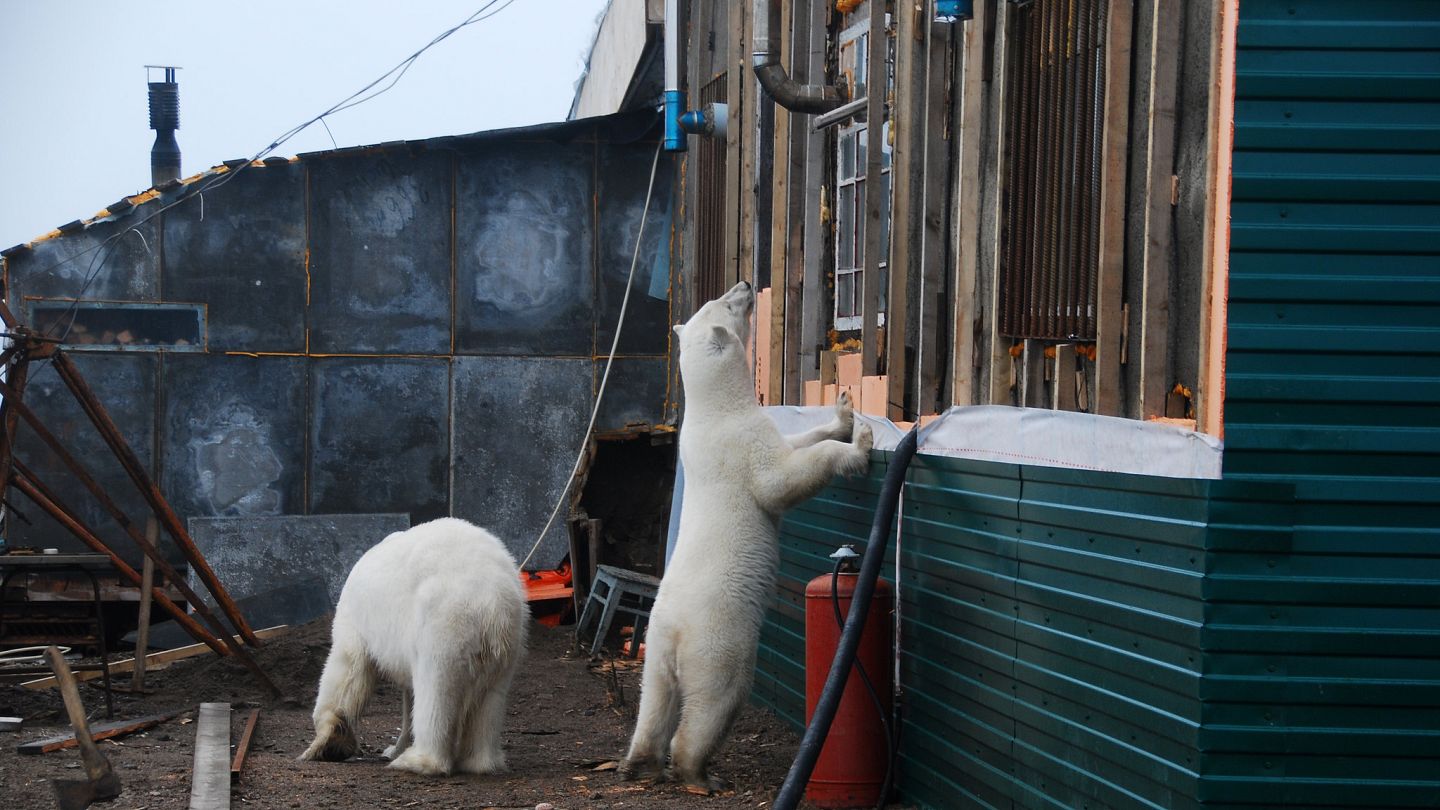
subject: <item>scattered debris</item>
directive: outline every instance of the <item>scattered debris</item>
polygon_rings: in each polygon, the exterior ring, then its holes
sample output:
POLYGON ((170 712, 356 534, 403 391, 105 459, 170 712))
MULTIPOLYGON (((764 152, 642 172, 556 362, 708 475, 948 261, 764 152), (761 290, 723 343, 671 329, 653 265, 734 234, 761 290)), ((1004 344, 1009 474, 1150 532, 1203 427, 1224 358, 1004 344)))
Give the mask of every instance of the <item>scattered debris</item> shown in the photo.
MULTIPOLYGON (((206 643, 196 643, 187 646, 156 652, 145 656, 145 670, 150 671, 162 669, 179 660, 214 652, 206 643)), ((20 686, 33 690, 41 690, 54 687, 58 682, 54 675, 42 678, 22 682, 20 686)), ((112 675, 135 671, 136 659, 132 658, 110 663, 109 670, 112 675)), ((279 625, 254 632, 258 639, 265 640, 280 635, 289 629, 289 625, 279 625)), ((99 669, 73 673, 76 681, 86 681, 101 676, 99 669)), ((241 642, 241 637, 238 635, 231 637, 235 643, 241 642)))
MULTIPOLYGON (((90 740, 97 741, 123 736, 153 727, 174 717, 174 711, 101 724, 89 729, 90 740)), ((17 753, 27 755, 36 755, 78 747, 79 743, 73 733, 18 744, 16 748, 17 753)))
POLYGON ((18 731, 23 727, 24 718, 16 716, 0 716, 0 731, 18 731))

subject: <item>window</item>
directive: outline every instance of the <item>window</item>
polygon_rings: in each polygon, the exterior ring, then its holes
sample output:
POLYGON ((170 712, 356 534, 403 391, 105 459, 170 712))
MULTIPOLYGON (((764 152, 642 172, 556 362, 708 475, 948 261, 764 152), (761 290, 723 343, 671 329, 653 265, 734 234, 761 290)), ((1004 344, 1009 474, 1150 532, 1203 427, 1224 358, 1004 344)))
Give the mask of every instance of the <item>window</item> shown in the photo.
MULTIPOLYGON (((835 267, 834 328, 841 331, 861 329, 863 322, 865 255, 865 221, 868 155, 870 143, 868 123, 852 122, 841 129, 838 138, 835 207, 835 267)), ((882 127, 880 192, 881 196, 881 247, 878 262, 881 295, 877 323, 883 324, 887 270, 890 244, 891 173, 892 151, 888 122, 882 127)), ((840 71, 851 88, 867 87, 868 74, 868 20, 853 25, 842 33, 840 41, 840 71)), ((868 14, 862 9, 861 18, 868 14)))
POLYGON ((132 350, 203 351, 205 313, 203 305, 118 302, 35 300, 30 302, 30 321, 41 334, 65 336, 65 345, 77 348, 101 350, 132 350))

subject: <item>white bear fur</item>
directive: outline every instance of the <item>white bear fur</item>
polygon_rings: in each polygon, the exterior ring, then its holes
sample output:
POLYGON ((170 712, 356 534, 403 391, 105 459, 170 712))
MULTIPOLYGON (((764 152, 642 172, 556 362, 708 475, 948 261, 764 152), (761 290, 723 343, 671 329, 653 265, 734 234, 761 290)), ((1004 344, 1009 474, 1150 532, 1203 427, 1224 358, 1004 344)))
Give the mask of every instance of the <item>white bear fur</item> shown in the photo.
POLYGON ((355 729, 380 675, 404 687, 400 739, 385 752, 391 767, 431 776, 458 772, 486 774, 505 770, 501 736, 509 688, 526 646, 528 611, 516 564, 503 544, 490 533, 460 519, 442 518, 390 535, 366 552, 351 570, 341 592, 333 624, 331 649, 321 677, 313 718, 317 737, 300 759, 340 761, 359 752, 355 729))
POLYGON ((746 346, 754 294, 744 281, 719 298, 706 304, 683 326, 676 326, 686 410, 678 444, 686 478, 676 548, 665 572, 648 627, 638 723, 620 773, 625 778, 669 777, 708 791, 726 789, 730 783, 708 772, 708 764, 750 691, 759 632, 767 607, 771 604, 778 561, 778 529, 783 512, 822 490, 837 474, 854 475, 867 471, 873 439, 869 427, 854 418, 848 395, 837 404, 833 422, 797 436, 785 438, 756 403, 746 346))

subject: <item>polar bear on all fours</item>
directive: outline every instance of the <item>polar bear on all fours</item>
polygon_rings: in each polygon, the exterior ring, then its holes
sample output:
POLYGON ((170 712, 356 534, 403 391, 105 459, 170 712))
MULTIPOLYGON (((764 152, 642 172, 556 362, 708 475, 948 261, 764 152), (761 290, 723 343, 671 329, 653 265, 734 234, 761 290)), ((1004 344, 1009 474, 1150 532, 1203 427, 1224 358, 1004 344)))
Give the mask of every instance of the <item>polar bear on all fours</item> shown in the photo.
POLYGON ((528 611, 515 562, 503 544, 490 533, 459 519, 442 518, 390 535, 366 552, 350 571, 341 593, 333 622, 332 645, 321 678, 313 718, 317 737, 300 759, 338 761, 358 753, 357 724, 380 675, 404 687, 400 738, 387 750, 391 767, 431 776, 458 772, 486 774, 505 770, 501 734, 510 685, 526 646, 528 611))
POLYGON ((831 423, 797 436, 784 437, 757 404, 745 349, 755 294, 744 281, 719 298, 704 305, 686 324, 677 327, 686 408, 678 446, 686 478, 676 547, 660 585, 646 637, 646 653, 637 726, 620 773, 625 778, 671 777, 707 791, 728 789, 730 783, 708 772, 708 765, 749 694, 761 622, 771 601, 778 562, 778 529, 783 512, 822 490, 837 474, 854 475, 867 471, 873 439, 870 428, 854 417, 849 397, 841 397, 831 423))

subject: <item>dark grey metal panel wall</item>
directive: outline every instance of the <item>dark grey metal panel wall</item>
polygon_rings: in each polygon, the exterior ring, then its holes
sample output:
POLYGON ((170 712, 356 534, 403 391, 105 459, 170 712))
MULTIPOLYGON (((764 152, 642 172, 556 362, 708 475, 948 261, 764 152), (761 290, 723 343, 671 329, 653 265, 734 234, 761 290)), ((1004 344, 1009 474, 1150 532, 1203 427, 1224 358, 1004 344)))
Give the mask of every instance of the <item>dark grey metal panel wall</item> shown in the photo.
POLYGON ((207 309, 208 347, 211 351, 305 352, 307 276, 306 257, 305 165, 298 162, 243 170, 213 194, 192 196, 163 215, 163 298, 170 301, 205 303, 207 309))
POLYGON ((306 161, 311 168, 310 351, 321 353, 448 354, 451 341, 451 218, 453 187, 450 156, 434 153, 411 155, 383 153, 306 161))
POLYGON ((270 516, 305 513, 306 441, 295 439, 306 435, 308 391, 307 361, 297 357, 238 357, 174 354, 165 356, 161 390, 175 393, 164 402, 162 425, 162 488, 180 515, 211 517, 270 516))
POLYGON ((367 358, 334 358, 312 360, 313 413, 310 428, 310 513, 409 512, 413 525, 448 514, 450 413, 448 407, 450 387, 448 359, 387 358, 383 364, 367 358))
MULTIPOLYGON (((208 351, 185 354, 127 350, 73 353, 184 517, 345 512, 405 512, 416 522, 450 512, 498 530, 522 556, 552 506, 579 446, 601 365, 618 311, 655 145, 655 116, 646 112, 549 126, 332 151, 218 171, 117 207, 117 219, 67 225, 59 235, 4 251, 8 298, 18 313, 25 296, 202 304, 210 314, 208 351), (117 232, 88 288, 89 252, 117 232), (193 191, 216 176, 232 178, 200 195, 193 191)), ((673 415, 666 363, 674 161, 662 158, 622 346, 598 429, 662 424, 673 415)), ((138 494, 87 433, 78 413, 49 370, 37 375, 34 404, 97 468, 135 520, 145 515, 138 494)), ((41 454, 38 461, 65 499, 106 530, 87 494, 41 454)), ((11 541, 73 547, 62 529, 38 518, 39 527, 11 533, 11 541)), ((534 564, 557 565, 567 550, 563 524, 554 529, 534 564)), ((22 428, 21 458, 38 452, 22 428)))
MULTIPOLYGON (((1215 807, 1333 806, 1370 808, 1440 806, 1440 499, 1440 207, 1440 11, 1434 3, 1393 0, 1362 3, 1247 0, 1240 7, 1225 424, 1225 479, 1236 482, 1284 482, 1295 488, 1294 534, 1215 556, 1215 628, 1207 641, 1216 671, 1206 724, 1214 727, 1208 800, 1215 807)), ((1262 522, 1248 513, 1239 522, 1262 522)))
POLYGON ((587 356, 594 354, 595 302, 595 255, 594 144, 538 144, 522 143, 463 157, 458 167, 457 254, 458 284, 456 294, 457 350, 462 353, 587 356))
MULTIPOLYGON (((593 401, 591 360, 583 359, 498 357, 455 358, 454 389, 454 474, 453 513, 486 528, 502 539, 519 561, 535 543, 565 484, 584 436, 593 401)), ((532 567, 558 564, 568 552, 568 531, 562 515, 547 533, 532 567)))

